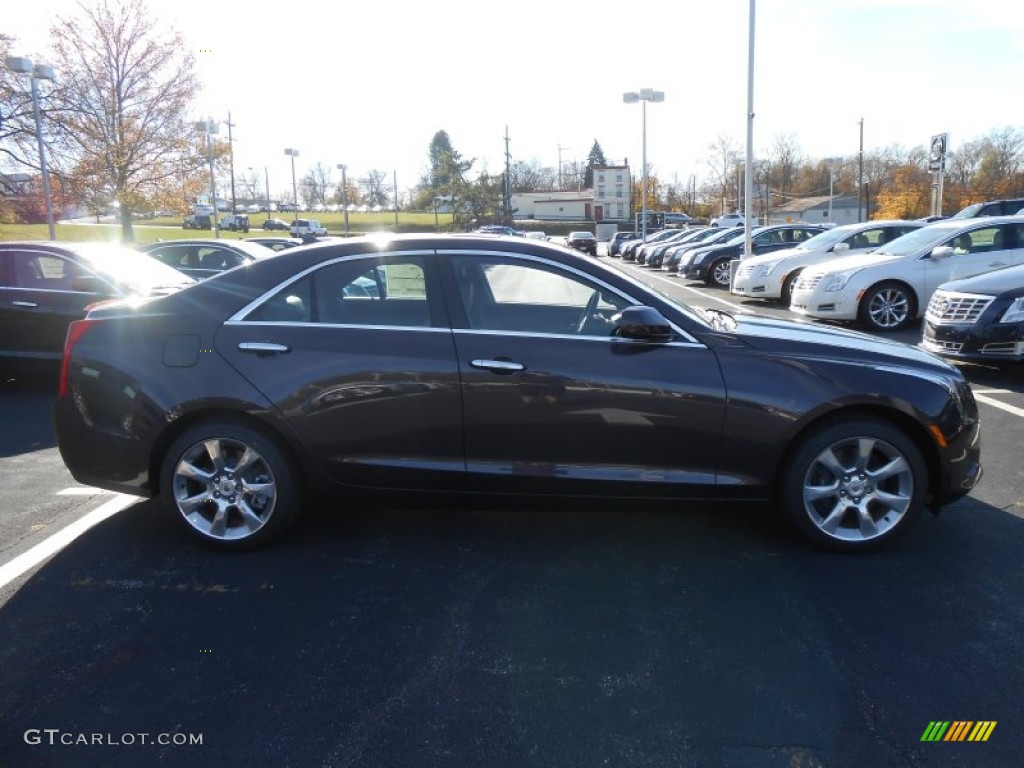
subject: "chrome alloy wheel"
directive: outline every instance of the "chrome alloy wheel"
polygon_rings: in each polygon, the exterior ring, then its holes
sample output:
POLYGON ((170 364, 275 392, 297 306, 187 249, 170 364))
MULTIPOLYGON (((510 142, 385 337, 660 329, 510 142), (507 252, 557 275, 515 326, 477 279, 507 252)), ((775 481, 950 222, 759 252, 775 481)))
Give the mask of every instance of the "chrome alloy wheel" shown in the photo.
POLYGON ((883 440, 870 437, 850 437, 836 442, 822 450, 809 465, 802 483, 803 509, 813 525, 827 537, 843 542, 865 542, 882 537, 900 523, 910 508, 914 497, 914 475, 911 465, 898 448, 883 440))
POLYGON ((896 287, 885 287, 876 291, 869 297, 866 311, 871 324, 879 329, 888 330, 894 330, 900 328, 908 322, 910 314, 910 301, 905 291, 896 287))
POLYGON ((240 440, 220 437, 201 440, 185 450, 173 470, 172 490, 175 506, 187 524, 204 537, 219 541, 232 541, 250 538, 269 521, 277 501, 277 486, 274 474, 268 462, 253 448, 240 440))

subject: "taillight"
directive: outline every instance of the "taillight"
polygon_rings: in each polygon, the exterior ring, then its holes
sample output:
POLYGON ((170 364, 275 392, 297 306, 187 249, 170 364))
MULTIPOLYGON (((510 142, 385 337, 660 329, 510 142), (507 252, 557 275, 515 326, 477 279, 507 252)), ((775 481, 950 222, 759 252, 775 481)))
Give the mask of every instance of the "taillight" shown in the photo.
POLYGON ((71 322, 68 328, 65 343, 59 380, 58 397, 64 397, 67 393, 67 380, 71 353, 74 347, 81 338, 96 321, 85 319, 71 322))

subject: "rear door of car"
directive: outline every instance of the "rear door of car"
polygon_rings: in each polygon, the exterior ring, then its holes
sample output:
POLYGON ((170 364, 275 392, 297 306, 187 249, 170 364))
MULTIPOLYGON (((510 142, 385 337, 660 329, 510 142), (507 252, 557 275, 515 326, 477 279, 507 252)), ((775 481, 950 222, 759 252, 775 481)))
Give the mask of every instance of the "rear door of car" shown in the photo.
POLYGON ((422 251, 374 253, 325 261, 273 288, 224 324, 216 335, 215 348, 288 419, 328 476, 340 482, 366 486, 460 488, 464 479, 461 393, 452 336, 431 252, 422 251))
POLYGON ((709 493, 714 483, 724 408, 723 381, 713 352, 682 333, 675 343, 659 344, 612 338, 609 317, 638 301, 584 272, 541 258, 505 252, 444 252, 445 286, 452 317, 464 403, 466 460, 471 485, 481 490, 560 492, 664 492, 669 484, 696 497, 709 493))

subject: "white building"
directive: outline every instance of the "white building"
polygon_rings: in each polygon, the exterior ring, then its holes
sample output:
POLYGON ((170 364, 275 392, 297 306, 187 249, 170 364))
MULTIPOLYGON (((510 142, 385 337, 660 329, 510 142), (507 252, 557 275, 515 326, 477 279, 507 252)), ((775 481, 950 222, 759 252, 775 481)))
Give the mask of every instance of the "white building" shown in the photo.
POLYGON ((830 215, 829 196, 819 196, 792 200, 784 205, 773 208, 768 212, 767 224, 777 224, 799 222, 811 224, 833 223, 839 225, 858 223, 858 203, 856 199, 848 196, 835 196, 831 198, 831 218, 830 215))
POLYGON ((595 166, 593 170, 594 184, 593 189, 524 193, 512 193, 510 201, 514 219, 532 219, 542 221, 575 221, 625 223, 630 221, 630 200, 631 182, 628 165, 616 166, 595 166))
POLYGON ((630 203, 632 185, 629 165, 609 165, 607 166, 594 166, 593 171, 593 190, 594 220, 598 222, 603 221, 628 223, 631 219, 630 203))

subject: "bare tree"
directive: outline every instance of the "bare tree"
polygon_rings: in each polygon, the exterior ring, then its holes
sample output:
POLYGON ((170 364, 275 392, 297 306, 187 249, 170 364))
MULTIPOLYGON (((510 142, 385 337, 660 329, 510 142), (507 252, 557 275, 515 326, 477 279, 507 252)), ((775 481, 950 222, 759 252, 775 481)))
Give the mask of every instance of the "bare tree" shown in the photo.
POLYGON ((705 161, 710 170, 710 180, 708 188, 713 188, 721 201, 721 209, 724 214, 729 194, 730 185, 733 178, 734 168, 740 157, 739 149, 730 135, 722 133, 708 146, 709 154, 705 161))
POLYGON ((119 205, 124 240, 132 240, 132 212, 151 206, 162 190, 180 177, 183 159, 198 157, 188 149, 192 134, 187 114, 198 85, 192 56, 180 34, 157 22, 155 13, 141 0, 101 0, 88 6, 81 4, 78 17, 59 18, 51 30, 55 60, 60 77, 54 96, 66 169, 81 191, 107 191, 119 205))
POLYGON ((780 134, 775 137, 769 156, 772 171, 768 183, 775 188, 784 203, 791 194, 798 175, 799 167, 803 162, 796 137, 792 134, 780 134))
POLYGON ((359 184, 363 189, 363 198, 368 205, 375 206, 379 205, 385 207, 388 203, 388 191, 390 187, 386 184, 387 174, 379 170, 370 170, 365 177, 359 180, 359 184))
POLYGON ((330 169, 320 161, 299 181, 302 197, 307 209, 311 209, 313 205, 326 203, 329 188, 333 186, 330 169))

